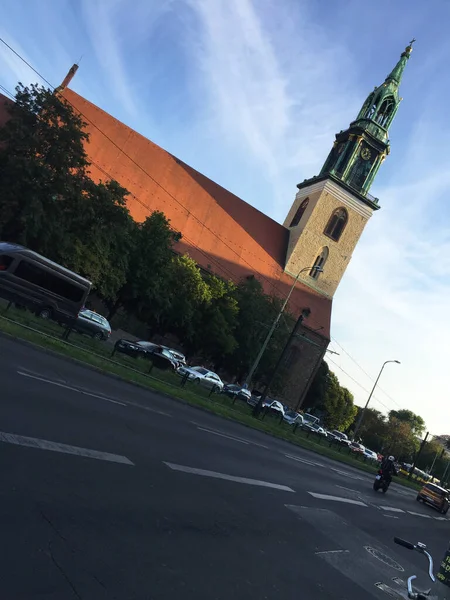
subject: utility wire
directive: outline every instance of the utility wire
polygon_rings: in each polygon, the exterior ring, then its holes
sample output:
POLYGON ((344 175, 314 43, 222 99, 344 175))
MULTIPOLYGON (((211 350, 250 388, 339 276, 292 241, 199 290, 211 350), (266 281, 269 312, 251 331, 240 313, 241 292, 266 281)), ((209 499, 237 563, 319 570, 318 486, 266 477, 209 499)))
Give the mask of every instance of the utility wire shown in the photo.
MULTIPOLYGON (((250 267, 254 271, 254 267, 247 261, 232 247, 224 241, 223 237, 212 230, 203 222, 197 217, 159 182, 128 154, 98 126, 81 111, 65 98, 66 101, 114 146, 163 191, 180 206, 201 225, 211 233, 222 243, 227 247, 250 267)), ((54 90, 55 86, 53 85, 25 59, 0 36, 0 41, 16 56, 25 64, 48 85, 54 90)), ((195 249, 209 260, 214 263, 224 272, 231 276, 231 280, 236 283, 234 274, 223 265, 196 245, 194 242, 185 236, 183 236, 195 249)), ((368 374, 346 350, 339 344, 335 338, 331 338, 353 362, 370 378, 368 374)), ((343 370, 339 365, 329 358, 327 359, 330 361, 360 387, 368 393, 366 389, 355 379, 343 370)), ((255 272, 263 279, 278 293, 280 292, 276 285, 261 273, 257 271, 255 272)), ((134 198, 145 208, 152 210, 147 204, 143 202, 134 194, 130 194, 134 198)), ((102 172, 112 179, 112 175, 107 172, 92 160, 92 163, 102 172)), ((2 86, 0 86, 8 95, 14 99, 14 95, 2 86)), ((386 408, 389 408, 383 403, 374 397, 374 399, 386 408)), ((397 406, 400 406, 385 392, 380 388, 397 406)), ((300 307, 293 302, 300 311, 300 307)))

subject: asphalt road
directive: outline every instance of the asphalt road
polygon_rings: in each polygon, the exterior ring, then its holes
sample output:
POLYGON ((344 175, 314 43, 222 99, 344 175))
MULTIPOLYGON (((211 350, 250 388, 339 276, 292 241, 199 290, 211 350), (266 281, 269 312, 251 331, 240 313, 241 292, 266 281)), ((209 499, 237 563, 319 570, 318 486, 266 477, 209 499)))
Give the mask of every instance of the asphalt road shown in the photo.
POLYGON ((15 599, 206 599, 210 600, 291 598, 357 600, 365 597, 387 600, 404 587, 401 581, 414 572, 427 587, 423 557, 392 544, 393 535, 427 543, 438 562, 444 554, 449 538, 449 519, 415 501, 415 493, 393 483, 387 495, 373 493, 371 476, 252 430, 100 374, 0 336, 0 461, 3 477, 0 495, 0 528, 3 543, 1 597, 15 599))

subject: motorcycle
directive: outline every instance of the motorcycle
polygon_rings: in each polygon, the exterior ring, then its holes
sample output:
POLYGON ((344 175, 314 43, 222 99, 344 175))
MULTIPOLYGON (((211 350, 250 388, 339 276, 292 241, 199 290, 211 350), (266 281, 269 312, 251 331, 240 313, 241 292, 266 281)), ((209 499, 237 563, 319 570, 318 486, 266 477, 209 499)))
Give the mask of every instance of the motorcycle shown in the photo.
POLYGON ((428 558, 428 573, 429 577, 433 583, 433 588, 426 591, 422 591, 413 589, 412 583, 417 577, 415 574, 407 578, 407 594, 401 592, 400 596, 406 599, 415 600, 445 600, 449 598, 448 591, 448 586, 450 582, 447 569, 450 556, 450 552, 448 550, 441 564, 437 577, 433 573, 434 569, 432 556, 427 550, 427 546, 420 542, 414 544, 399 538, 395 537, 394 542, 410 550, 414 550, 424 555, 428 558), (441 586, 443 583, 445 587, 441 586))
POLYGON ((377 492, 380 488, 384 494, 386 492, 390 484, 390 481, 386 478, 381 469, 380 469, 377 474, 373 485, 373 489, 377 492))

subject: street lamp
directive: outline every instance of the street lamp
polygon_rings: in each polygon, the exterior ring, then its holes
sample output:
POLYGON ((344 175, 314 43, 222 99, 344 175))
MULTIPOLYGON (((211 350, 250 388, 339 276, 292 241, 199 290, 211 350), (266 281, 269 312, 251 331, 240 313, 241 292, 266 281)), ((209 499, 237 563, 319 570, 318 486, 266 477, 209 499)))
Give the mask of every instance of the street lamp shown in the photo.
POLYGON ((246 378, 245 383, 247 386, 249 385, 271 338, 286 307, 301 274, 306 271, 311 271, 319 273, 323 272, 323 268, 319 266, 314 266, 301 269, 295 278, 293 283, 285 300, 266 337, 254 362, 246 378))
POLYGON ((391 363, 402 364, 397 360, 389 360, 384 362, 372 389, 365 405, 363 409, 360 414, 353 436, 353 440, 356 440, 356 436, 361 426, 364 416, 366 410, 368 406, 376 387, 386 364, 391 363))

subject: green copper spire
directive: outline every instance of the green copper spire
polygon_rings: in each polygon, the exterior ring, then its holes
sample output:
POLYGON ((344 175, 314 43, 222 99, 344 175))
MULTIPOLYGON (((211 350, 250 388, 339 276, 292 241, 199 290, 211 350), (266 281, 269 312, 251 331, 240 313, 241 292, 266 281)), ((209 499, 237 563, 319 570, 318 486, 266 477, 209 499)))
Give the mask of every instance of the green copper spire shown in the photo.
POLYGON ((391 81, 397 84, 397 86, 400 84, 404 69, 412 51, 412 45, 416 40, 413 38, 408 45, 405 50, 401 55, 400 59, 390 74, 386 79, 386 83, 391 82, 391 81))
POLYGON ((375 87, 364 103, 356 119, 350 124, 349 128, 336 135, 336 140, 332 149, 320 172, 319 177, 328 177, 355 193, 364 202, 374 208, 378 208, 377 203, 368 193, 380 166, 390 151, 389 136, 389 128, 396 114, 402 99, 399 95, 399 88, 405 67, 412 51, 413 39, 405 49, 394 68, 381 85, 375 87))

